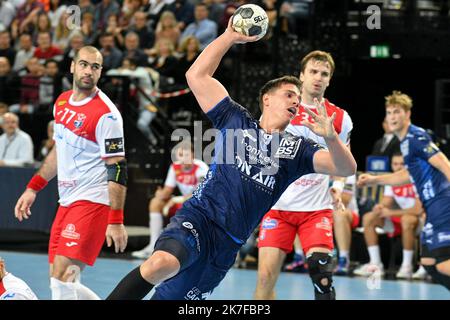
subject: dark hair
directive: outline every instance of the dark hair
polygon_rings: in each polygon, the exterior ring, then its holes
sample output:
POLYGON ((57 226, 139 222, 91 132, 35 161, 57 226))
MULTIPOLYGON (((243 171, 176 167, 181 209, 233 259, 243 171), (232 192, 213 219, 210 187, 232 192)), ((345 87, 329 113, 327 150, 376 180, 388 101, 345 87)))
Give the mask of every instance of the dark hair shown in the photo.
POLYGON ((292 76, 282 76, 284 77, 277 78, 269 81, 265 84, 263 86, 260 90, 259 95, 259 103, 261 112, 263 112, 263 98, 264 94, 277 89, 282 85, 285 84, 292 84, 296 86, 301 92, 301 84, 300 80, 296 77, 292 76))
POLYGON ((392 154, 391 158, 398 156, 399 156, 403 157, 403 153, 402 155, 401 151, 396 151, 392 154))
POLYGON ((58 68, 59 68, 58 62, 55 60, 53 59, 49 59, 45 61, 44 66, 47 67, 49 63, 53 63, 57 64, 58 68))

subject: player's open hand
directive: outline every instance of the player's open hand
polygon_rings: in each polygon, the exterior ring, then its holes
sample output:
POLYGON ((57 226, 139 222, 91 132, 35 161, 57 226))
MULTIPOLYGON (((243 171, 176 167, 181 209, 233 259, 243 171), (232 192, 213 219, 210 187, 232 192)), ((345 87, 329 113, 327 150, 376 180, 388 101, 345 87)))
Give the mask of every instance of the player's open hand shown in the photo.
POLYGON ((240 33, 234 30, 232 26, 232 17, 230 17, 227 28, 225 32, 226 33, 230 34, 233 38, 233 43, 237 44, 241 44, 249 42, 254 42, 258 40, 258 36, 247 36, 240 33))
POLYGON ((376 184, 375 181, 375 176, 368 174, 361 174, 358 178, 357 182, 357 186, 360 187, 368 186, 376 184))
POLYGON ((332 187, 330 190, 329 189, 332 199, 332 204, 335 211, 340 211, 345 210, 345 207, 342 201, 342 193, 338 190, 337 189, 332 187))
POLYGON ((36 192, 30 189, 27 189, 21 196, 18 200, 15 207, 15 216, 20 222, 24 219, 28 219, 31 214, 31 210, 30 209, 36 198, 36 192))
POLYGON ((119 253, 119 252, 123 253, 127 245, 128 237, 127 233, 123 224, 109 224, 106 231, 106 235, 107 247, 111 247, 114 242, 115 252, 115 253, 119 253))
POLYGON ((316 134, 324 138, 329 139, 334 139, 338 136, 334 128, 333 123, 337 113, 333 113, 330 118, 328 117, 325 106, 323 102, 319 102, 319 100, 315 98, 314 101, 315 107, 316 105, 317 114, 309 109, 310 108, 305 108, 305 110, 310 116, 313 120, 313 122, 308 121, 308 119, 302 120, 301 124, 307 127, 316 134))

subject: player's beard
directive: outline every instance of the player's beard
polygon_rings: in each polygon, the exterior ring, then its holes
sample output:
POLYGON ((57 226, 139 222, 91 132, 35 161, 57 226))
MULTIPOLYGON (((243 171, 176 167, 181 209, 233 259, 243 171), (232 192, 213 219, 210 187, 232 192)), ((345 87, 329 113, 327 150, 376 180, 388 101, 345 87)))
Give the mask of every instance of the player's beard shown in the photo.
POLYGON ((93 79, 93 78, 84 77, 84 78, 88 78, 90 80, 89 83, 87 83, 83 82, 83 78, 81 78, 75 79, 75 83, 76 87, 80 90, 92 90, 96 85, 96 84, 93 79))

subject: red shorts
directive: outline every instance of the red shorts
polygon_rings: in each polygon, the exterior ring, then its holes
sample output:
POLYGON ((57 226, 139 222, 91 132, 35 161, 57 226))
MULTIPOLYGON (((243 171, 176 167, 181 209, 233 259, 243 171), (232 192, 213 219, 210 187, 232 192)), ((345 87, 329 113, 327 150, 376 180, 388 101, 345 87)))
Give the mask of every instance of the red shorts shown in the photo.
POLYGON ((313 212, 297 212, 291 211, 271 210, 264 216, 260 226, 258 248, 265 247, 273 247, 281 249, 286 253, 292 252, 293 247, 293 243, 295 239, 295 235, 298 234, 305 255, 311 247, 325 247, 332 251, 334 247, 333 240, 333 215, 332 210, 327 209, 313 212))
POLYGON ((392 233, 388 233, 388 236, 391 237, 395 237, 401 235, 402 231, 401 222, 401 217, 399 216, 394 216, 390 218, 393 224, 394 228, 394 232, 392 233))
POLYGON ((354 211, 350 212, 352 213, 352 217, 351 228, 354 229, 358 227, 360 221, 360 217, 359 214, 354 211))
POLYGON ((53 263, 55 255, 59 255, 78 260, 91 266, 93 265, 100 252, 105 240, 105 235, 108 222, 109 206, 88 201, 77 201, 66 207, 60 206, 56 214, 51 230, 49 245, 49 264, 53 263))

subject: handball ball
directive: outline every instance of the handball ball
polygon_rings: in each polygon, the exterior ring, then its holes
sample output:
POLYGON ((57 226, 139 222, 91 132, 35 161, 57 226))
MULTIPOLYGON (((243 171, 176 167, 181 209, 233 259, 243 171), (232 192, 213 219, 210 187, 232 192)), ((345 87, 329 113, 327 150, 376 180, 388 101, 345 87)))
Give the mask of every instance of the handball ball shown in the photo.
POLYGON ((249 36, 258 36, 258 40, 262 38, 266 34, 268 27, 268 17, 264 9, 257 5, 253 4, 246 4, 238 7, 232 17, 232 26, 234 30, 244 35, 249 36))

